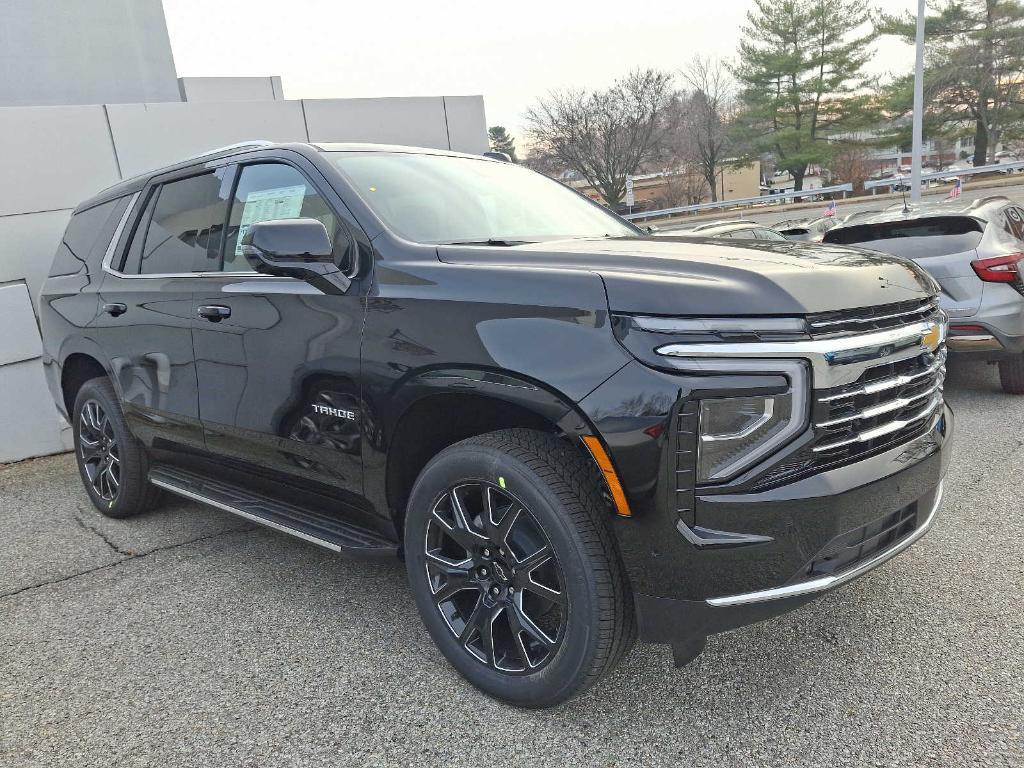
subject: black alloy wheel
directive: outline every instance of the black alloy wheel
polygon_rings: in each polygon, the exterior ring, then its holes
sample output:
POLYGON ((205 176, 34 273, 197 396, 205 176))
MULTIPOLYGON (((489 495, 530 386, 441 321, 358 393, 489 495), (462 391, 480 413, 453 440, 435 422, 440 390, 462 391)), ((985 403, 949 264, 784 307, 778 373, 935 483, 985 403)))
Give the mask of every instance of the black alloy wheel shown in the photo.
POLYGON ((76 394, 74 404, 69 415, 73 429, 76 460, 85 490, 96 509, 108 517, 123 518, 152 509, 160 501, 160 489, 148 483, 149 457, 144 445, 133 436, 126 422, 118 396, 107 377, 98 377, 85 382, 76 394))
POLYGON ((434 604, 458 642, 482 664, 510 675, 537 672, 554 656, 563 637, 568 608, 563 576, 548 538, 524 504, 497 485, 482 480, 452 486, 435 501, 425 534, 425 566, 434 604))
POLYGON ((536 430, 513 428, 471 437, 442 449, 422 469, 411 490, 404 519, 403 549, 410 585, 420 616, 437 647, 453 667, 471 683, 488 694, 516 706, 535 708, 555 706, 587 689, 618 664, 632 646, 637 632, 631 594, 608 519, 609 509, 603 494, 603 479, 593 464, 571 440, 536 430))
POLYGON ((88 399, 80 410, 78 430, 78 450, 83 474, 97 497, 104 502, 112 503, 116 501, 120 490, 121 474, 120 447, 111 422, 102 404, 94 399, 88 399))

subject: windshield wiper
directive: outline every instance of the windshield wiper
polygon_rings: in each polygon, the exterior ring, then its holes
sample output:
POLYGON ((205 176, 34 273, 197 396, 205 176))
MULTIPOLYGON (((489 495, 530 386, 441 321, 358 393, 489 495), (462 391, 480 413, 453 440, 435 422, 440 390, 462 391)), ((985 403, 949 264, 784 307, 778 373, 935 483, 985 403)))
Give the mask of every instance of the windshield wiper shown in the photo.
POLYGON ((452 241, 441 243, 443 245, 480 245, 510 247, 533 242, 535 241, 490 238, 485 240, 470 240, 452 241))

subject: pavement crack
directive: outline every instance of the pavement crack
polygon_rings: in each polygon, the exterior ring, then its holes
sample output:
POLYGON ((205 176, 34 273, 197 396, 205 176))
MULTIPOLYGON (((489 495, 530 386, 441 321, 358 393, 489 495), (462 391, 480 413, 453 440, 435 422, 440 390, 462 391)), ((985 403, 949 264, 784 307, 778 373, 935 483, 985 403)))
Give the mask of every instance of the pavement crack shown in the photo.
MULTIPOLYGON (((73 520, 83 529, 99 537, 110 549, 119 554, 126 557, 133 557, 137 554, 130 550, 124 549, 111 540, 103 531, 86 521, 78 515, 72 515, 73 520)), ((78 506, 78 512, 83 512, 81 506, 78 506)))
POLYGON ((152 548, 143 552, 133 553, 120 549, 113 544, 104 536, 77 518, 73 516, 82 527, 100 536, 110 545, 113 550, 122 555, 121 559, 102 565, 93 567, 57 578, 35 583, 6 592, 0 593, 0 600, 14 597, 33 590, 62 583, 101 571, 116 568, 130 562, 145 558, 153 554, 180 548, 230 534, 253 532, 254 527, 226 530, 200 536, 185 541, 152 548))

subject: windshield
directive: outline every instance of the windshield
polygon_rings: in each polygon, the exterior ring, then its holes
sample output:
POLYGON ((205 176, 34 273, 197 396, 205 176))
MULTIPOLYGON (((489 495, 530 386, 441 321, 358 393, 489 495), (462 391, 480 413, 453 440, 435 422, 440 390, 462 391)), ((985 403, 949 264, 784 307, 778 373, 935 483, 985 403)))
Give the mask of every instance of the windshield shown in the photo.
POLYGON ((909 258, 946 255, 968 251, 977 248, 982 239, 984 228, 982 223, 972 217, 962 216, 944 216, 905 221, 886 222, 842 227, 830 230, 823 239, 827 243, 856 245, 889 254, 909 258))
POLYGON ((436 155, 387 152, 332 152, 324 154, 344 173, 371 209, 396 233, 409 240, 422 243, 508 244, 566 238, 609 237, 637 237, 637 230, 558 183, 539 174, 511 164, 486 160, 436 155))

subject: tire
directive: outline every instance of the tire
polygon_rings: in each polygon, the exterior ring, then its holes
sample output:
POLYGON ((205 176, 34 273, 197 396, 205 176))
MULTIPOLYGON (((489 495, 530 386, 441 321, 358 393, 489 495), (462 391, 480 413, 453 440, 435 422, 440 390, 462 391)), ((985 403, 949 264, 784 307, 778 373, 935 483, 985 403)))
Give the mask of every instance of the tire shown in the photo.
POLYGON ((148 482, 149 461, 144 446, 130 433, 116 394, 109 380, 103 377, 89 380, 79 389, 72 412, 72 421, 76 460, 85 489, 94 506, 104 515, 113 518, 124 518, 148 511, 156 506, 160 497, 160 490, 148 482))
POLYGON ((1010 394, 1019 395, 1024 394, 1024 352, 999 360, 998 367, 1001 385, 1004 392, 1010 394))
POLYGON ((470 682, 488 694, 516 706, 532 708, 552 707, 587 689, 626 656, 637 636, 632 598, 610 528, 599 474, 572 446, 550 435, 526 429, 509 429, 470 438, 446 448, 426 465, 412 488, 405 525, 404 548, 410 583, 423 622, 446 659, 470 682), (457 517, 452 494, 465 514, 457 517), (484 499, 490 500, 489 525, 484 499))

